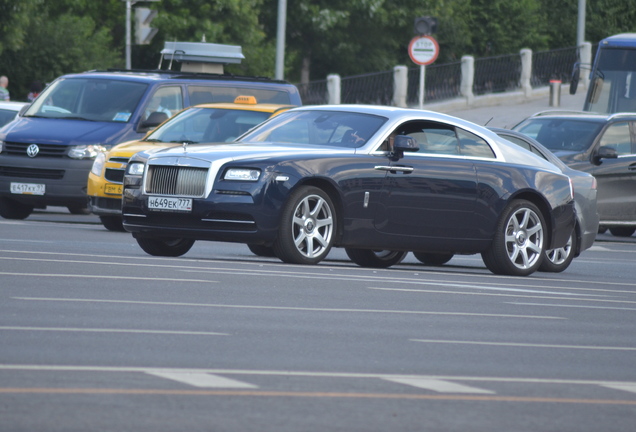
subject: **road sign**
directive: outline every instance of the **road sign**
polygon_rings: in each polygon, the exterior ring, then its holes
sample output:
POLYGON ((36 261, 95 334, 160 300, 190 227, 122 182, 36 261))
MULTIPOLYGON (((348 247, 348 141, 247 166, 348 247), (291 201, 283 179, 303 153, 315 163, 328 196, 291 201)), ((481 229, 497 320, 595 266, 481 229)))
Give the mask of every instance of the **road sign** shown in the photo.
POLYGON ((427 36, 416 36, 410 41, 408 49, 409 55, 412 61, 417 64, 425 66, 433 63, 437 58, 439 54, 439 46, 436 40, 431 36, 425 35, 427 36))

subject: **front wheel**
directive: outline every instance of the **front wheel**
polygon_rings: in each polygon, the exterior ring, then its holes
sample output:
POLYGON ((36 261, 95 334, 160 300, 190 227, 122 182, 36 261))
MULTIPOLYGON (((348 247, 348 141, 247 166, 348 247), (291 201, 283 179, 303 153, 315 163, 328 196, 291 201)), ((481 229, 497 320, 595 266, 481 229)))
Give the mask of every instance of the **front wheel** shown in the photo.
POLYGON ((33 211, 34 207, 9 199, 5 198, 0 198, 0 217, 7 219, 22 220, 27 218, 33 211))
POLYGON ((122 216, 98 216, 102 224, 107 230, 117 232, 124 232, 125 230, 123 226, 122 220, 122 216))
POLYGON ((180 256, 188 252, 196 240, 180 238, 167 238, 163 237, 159 238, 143 237, 137 237, 136 240, 139 245, 144 251, 150 255, 156 256, 175 257, 180 256))
POLYGON ((336 230, 336 213, 335 208, 328 194, 316 187, 310 186, 302 186, 291 193, 282 211, 278 236, 273 245, 273 249, 277 257, 286 263, 301 264, 317 264, 327 256, 333 244, 336 230))
POLYGON ((564 247, 546 251, 544 259, 539 268, 539 271, 548 272, 561 272, 568 268, 574 257, 577 247, 577 237, 575 232, 573 231, 567 243, 564 247))
POLYGON ((482 253, 482 259, 489 270, 495 274, 518 276, 526 276, 535 272, 541 264, 545 250, 545 233, 546 225, 542 214, 536 205, 526 200, 514 200, 503 212, 497 225, 493 240, 489 248, 482 253))
POLYGON ((362 267, 387 268, 401 262, 408 253, 404 251, 374 250, 362 249, 344 248, 347 255, 353 262, 362 267))

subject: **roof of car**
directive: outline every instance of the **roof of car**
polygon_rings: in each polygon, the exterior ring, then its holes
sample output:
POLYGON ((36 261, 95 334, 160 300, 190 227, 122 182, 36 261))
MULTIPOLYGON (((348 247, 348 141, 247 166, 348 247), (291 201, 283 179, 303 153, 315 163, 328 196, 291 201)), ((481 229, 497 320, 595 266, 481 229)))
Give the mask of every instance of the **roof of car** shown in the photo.
POLYGON ((551 110, 550 110, 538 112, 527 118, 558 118, 581 119, 603 123, 605 122, 624 119, 636 119, 636 113, 626 112, 606 114, 582 111, 551 110))
POLYGON ((245 76, 229 74, 200 73, 165 70, 141 70, 135 69, 131 70, 121 69, 109 69, 105 70, 94 70, 78 73, 65 75, 65 77, 84 77, 89 76, 101 78, 112 78, 116 77, 144 81, 171 80, 199 80, 203 81, 207 80, 218 81, 239 81, 255 83, 263 83, 290 84, 289 82, 282 80, 278 80, 266 77, 245 76))
POLYGON ((20 111, 20 109, 24 106, 28 104, 28 102, 8 101, 0 101, 0 109, 5 110, 20 111))

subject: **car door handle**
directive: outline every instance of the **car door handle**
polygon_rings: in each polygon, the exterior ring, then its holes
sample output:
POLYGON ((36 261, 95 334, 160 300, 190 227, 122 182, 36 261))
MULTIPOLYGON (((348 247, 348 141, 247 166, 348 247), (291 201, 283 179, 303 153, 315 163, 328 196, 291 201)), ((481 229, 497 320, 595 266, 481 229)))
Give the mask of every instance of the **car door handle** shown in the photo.
POLYGON ((400 172, 409 173, 413 171, 414 169, 413 167, 401 166, 375 166, 374 169, 379 170, 381 170, 393 172, 400 172))

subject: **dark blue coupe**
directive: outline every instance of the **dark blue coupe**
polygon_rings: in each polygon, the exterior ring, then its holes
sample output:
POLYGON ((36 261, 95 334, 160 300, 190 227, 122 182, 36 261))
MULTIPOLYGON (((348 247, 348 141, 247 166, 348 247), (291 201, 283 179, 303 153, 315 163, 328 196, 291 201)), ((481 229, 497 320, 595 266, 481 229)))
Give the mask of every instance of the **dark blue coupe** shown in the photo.
POLYGON ((572 181, 551 163, 501 138, 485 128, 463 120, 434 112, 379 106, 339 105, 294 108, 256 127, 232 143, 184 145, 178 147, 137 153, 129 162, 125 176, 122 207, 124 228, 132 233, 143 250, 156 256, 179 256, 188 252, 196 239, 245 243, 258 255, 274 255, 286 263, 317 264, 326 257, 332 247, 343 247, 352 260, 362 266, 386 267, 399 262, 409 250, 425 254, 480 254, 492 273, 524 276, 533 273, 541 264, 546 250, 566 245, 575 223, 572 181))

